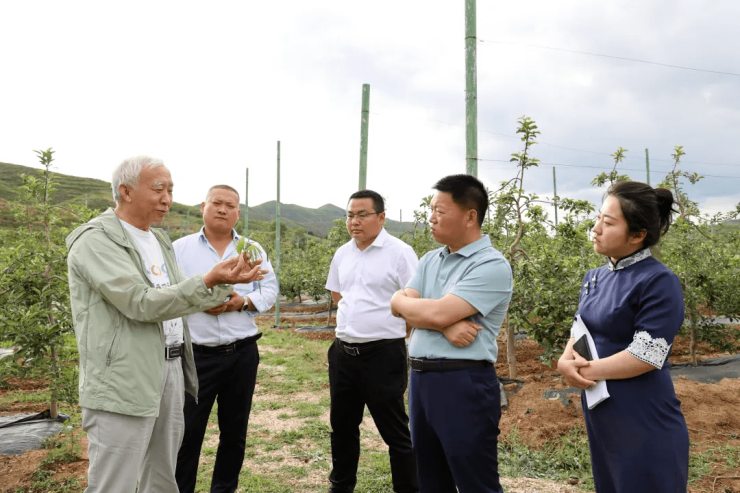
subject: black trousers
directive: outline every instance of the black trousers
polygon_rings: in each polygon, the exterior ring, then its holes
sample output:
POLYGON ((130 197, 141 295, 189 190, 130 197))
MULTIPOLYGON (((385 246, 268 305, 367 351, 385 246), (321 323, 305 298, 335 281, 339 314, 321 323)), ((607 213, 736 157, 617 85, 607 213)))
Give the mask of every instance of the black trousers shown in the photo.
POLYGON ((331 427, 332 469, 330 479, 332 492, 350 493, 355 489, 360 450, 360 428, 366 404, 381 436, 389 448, 393 488, 396 493, 418 493, 418 483, 416 462, 412 449, 409 419, 404 406, 404 395, 408 382, 406 341, 402 338, 358 345, 344 346, 339 340, 335 340, 328 352, 331 403, 330 418, 331 427), (359 346, 359 351, 351 350, 352 355, 348 354, 344 347, 359 346))
POLYGON ((213 404, 217 399, 218 405, 219 442, 211 486, 211 493, 230 493, 236 491, 245 453, 245 444, 248 422, 256 380, 259 357, 257 344, 253 342, 227 355, 205 354, 194 346, 194 354, 199 383, 198 404, 191 395, 186 394, 184 410, 185 428, 184 439, 178 454, 176 473, 176 479, 180 493, 192 493, 195 489, 199 458, 206 428, 213 404))

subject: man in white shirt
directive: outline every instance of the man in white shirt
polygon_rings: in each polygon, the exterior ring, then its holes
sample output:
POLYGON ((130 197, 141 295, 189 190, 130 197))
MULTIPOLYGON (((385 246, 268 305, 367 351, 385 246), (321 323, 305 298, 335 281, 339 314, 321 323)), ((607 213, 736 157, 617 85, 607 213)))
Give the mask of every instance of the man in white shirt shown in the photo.
MULTIPOLYGON (((184 411, 185 419, 185 437, 178 454, 176 476, 180 493, 194 492, 201 448, 210 413, 214 403, 218 399, 219 442, 211 485, 211 492, 235 492, 244 457, 248 421, 256 379, 259 357, 256 341, 261 337, 253 318, 255 313, 268 311, 275 303, 278 293, 276 277, 265 252, 259 244, 252 242, 259 250, 263 259, 262 268, 268 270, 262 283, 237 284, 226 300, 220 305, 204 312, 191 314, 187 319, 190 330, 199 385, 198 400, 186 395, 184 411)), ((240 216, 238 191, 227 185, 215 185, 208 191, 205 202, 200 204, 205 226, 198 232, 175 241, 174 246, 177 262, 188 277, 210 270, 217 262, 237 256, 236 244, 241 237, 233 230, 240 216)))
POLYGON ((404 288, 416 269, 418 258, 410 246, 383 230, 385 220, 384 199, 372 190, 361 190, 351 195, 347 208, 347 229, 353 239, 338 249, 333 258, 326 286, 338 306, 336 337, 328 352, 331 404, 330 412, 332 457, 331 492, 352 492, 355 488, 360 449, 360 426, 366 404, 383 439, 389 447, 393 487, 396 493, 418 493, 417 467, 412 449, 408 415, 405 410, 404 395, 408 383, 406 337, 409 329, 404 321, 393 316, 390 310, 390 300, 396 290, 404 288))

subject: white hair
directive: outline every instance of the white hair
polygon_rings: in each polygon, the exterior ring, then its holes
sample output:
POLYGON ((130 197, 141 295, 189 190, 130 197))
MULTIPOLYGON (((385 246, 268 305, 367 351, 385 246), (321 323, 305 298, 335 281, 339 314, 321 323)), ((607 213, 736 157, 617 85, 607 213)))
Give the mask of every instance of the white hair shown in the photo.
POLYGON ((135 188, 138 186, 141 173, 144 168, 156 168, 164 165, 163 160, 144 155, 126 159, 116 167, 112 175, 112 190, 114 201, 119 202, 121 197, 119 190, 119 186, 123 184, 135 188))

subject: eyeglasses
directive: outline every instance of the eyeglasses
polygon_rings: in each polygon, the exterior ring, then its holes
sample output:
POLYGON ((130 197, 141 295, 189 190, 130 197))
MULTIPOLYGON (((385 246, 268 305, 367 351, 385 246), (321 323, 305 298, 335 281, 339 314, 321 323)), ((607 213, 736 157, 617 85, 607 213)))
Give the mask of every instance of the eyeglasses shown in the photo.
POLYGON ((378 212, 374 212, 370 213, 364 211, 357 214, 354 214, 348 213, 344 216, 346 217, 346 221, 351 221, 356 218, 357 218, 362 221, 366 219, 370 216, 374 214, 379 214, 378 212))

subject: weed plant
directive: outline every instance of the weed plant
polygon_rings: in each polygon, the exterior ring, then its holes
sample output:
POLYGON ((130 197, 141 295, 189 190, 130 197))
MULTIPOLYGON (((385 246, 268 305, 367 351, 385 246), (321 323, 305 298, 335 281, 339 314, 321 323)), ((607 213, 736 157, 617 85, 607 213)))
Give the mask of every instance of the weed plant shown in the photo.
POLYGON ((582 428, 578 427, 570 430, 568 434, 556 440, 545 443, 541 448, 535 448, 521 442, 515 429, 507 436, 499 440, 499 472, 501 476, 510 477, 523 477, 563 481, 576 481, 581 488, 593 491, 594 486, 587 435, 582 428))

